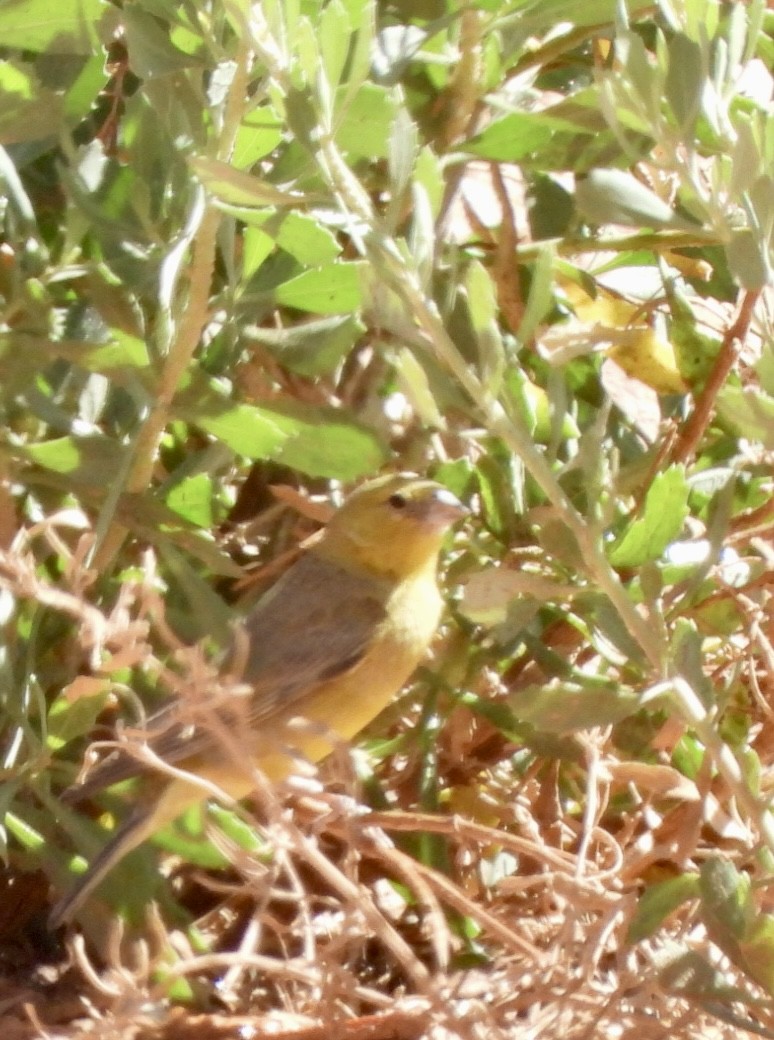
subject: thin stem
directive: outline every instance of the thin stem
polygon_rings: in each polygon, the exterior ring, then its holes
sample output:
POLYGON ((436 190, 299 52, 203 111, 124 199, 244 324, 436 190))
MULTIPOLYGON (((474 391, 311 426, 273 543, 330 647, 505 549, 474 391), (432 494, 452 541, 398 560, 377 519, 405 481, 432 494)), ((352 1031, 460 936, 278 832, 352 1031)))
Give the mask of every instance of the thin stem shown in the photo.
MULTIPOLYGON (((170 307, 178 311, 181 317, 175 332, 173 318, 171 338, 153 403, 132 447, 132 459, 125 485, 125 491, 135 494, 143 493, 151 482, 161 438, 170 418, 171 408, 181 380, 195 353, 208 319, 218 231, 222 213, 206 199, 202 188, 197 188, 192 201, 186 240, 175 245, 176 256, 171 259, 174 270, 166 272, 173 285, 166 287, 171 296, 170 307), (187 271, 186 287, 177 286, 188 241, 191 249, 191 261, 187 271)), ((243 111, 247 90, 251 51, 248 39, 244 33, 236 56, 234 75, 226 98, 222 125, 215 151, 218 158, 228 159, 231 154, 243 111)), ((92 565, 103 570, 114 557, 126 534, 126 528, 114 519, 96 550, 92 565)))

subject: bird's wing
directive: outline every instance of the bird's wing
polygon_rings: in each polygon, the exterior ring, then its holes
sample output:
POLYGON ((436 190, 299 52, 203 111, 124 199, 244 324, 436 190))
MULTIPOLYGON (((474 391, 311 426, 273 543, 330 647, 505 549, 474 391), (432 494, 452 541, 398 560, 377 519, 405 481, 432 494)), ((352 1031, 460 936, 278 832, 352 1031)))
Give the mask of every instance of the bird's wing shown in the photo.
POLYGON ((255 723, 267 719, 280 707, 284 709, 317 685, 347 672, 361 660, 386 614, 387 590, 372 578, 355 575, 331 562, 310 553, 300 559, 260 601, 244 621, 249 651, 243 678, 255 690, 251 699, 250 722, 255 723))
MULTIPOLYGON (((387 589, 368 578, 360 577, 309 552, 300 558, 258 602, 243 622, 249 650, 242 680, 254 690, 249 697, 236 699, 239 703, 215 708, 216 716, 224 726, 253 727, 294 704, 321 683, 348 672, 362 659, 386 613, 387 589)), ((215 740, 209 728, 179 721, 186 708, 173 702, 149 718, 147 723, 148 741, 154 753, 172 765, 207 751, 215 740)), ((125 752, 115 751, 99 764, 83 784, 71 787, 62 795, 65 802, 78 802, 107 787, 145 772, 141 763, 125 752)))

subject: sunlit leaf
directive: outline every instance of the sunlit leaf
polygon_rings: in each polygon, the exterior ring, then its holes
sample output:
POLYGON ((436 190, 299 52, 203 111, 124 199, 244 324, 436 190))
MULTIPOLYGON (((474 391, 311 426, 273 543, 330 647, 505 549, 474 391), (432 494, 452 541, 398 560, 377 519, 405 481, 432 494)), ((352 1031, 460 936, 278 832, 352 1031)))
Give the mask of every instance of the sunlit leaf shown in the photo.
POLYGON ((307 271, 278 287, 274 294, 278 303, 304 311, 322 314, 335 314, 348 313, 358 309, 362 301, 362 291, 360 274, 361 266, 357 261, 348 263, 335 263, 307 271))
POLYGON ((682 874, 648 887, 639 899, 636 912, 629 925, 627 940, 631 943, 639 942, 653 934, 671 913, 688 900, 697 898, 699 894, 699 874, 682 874))
POLYGON ((16 449, 19 456, 42 467, 64 475, 73 480, 92 485, 109 486, 122 468, 125 450, 116 442, 106 437, 95 434, 79 437, 69 436, 35 444, 30 444, 16 449))
POLYGON ((614 566, 621 567, 639 566, 649 560, 658 559, 670 543, 681 533, 687 512, 688 490, 683 467, 674 466, 655 477, 648 491, 641 517, 635 519, 622 537, 609 552, 610 561, 614 566))
POLYGON ((59 0, 54 6, 47 0, 6 0, 0 7, 0 36, 4 47, 23 50, 44 51, 55 54, 85 54, 99 46, 99 23, 110 7, 102 0, 59 0))

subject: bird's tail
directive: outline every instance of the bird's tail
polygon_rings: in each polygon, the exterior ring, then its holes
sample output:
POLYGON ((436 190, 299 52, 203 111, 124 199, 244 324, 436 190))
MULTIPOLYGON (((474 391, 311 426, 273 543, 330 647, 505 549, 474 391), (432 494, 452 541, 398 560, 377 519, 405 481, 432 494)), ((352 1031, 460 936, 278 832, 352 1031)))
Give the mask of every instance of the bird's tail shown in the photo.
POLYGON ((54 906, 49 916, 49 926, 52 932, 71 919, 74 914, 117 862, 151 835, 157 827, 153 814, 146 806, 138 806, 116 832, 74 885, 54 906))

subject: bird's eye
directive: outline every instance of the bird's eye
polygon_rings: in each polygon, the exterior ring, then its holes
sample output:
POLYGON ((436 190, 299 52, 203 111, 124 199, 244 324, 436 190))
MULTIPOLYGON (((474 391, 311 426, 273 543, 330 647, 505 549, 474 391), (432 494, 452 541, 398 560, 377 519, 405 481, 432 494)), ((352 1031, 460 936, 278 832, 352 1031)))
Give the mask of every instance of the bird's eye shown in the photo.
POLYGON ((400 510, 406 507, 407 503, 407 500, 405 496, 399 493, 395 493, 389 497, 388 501, 389 505, 395 509, 400 510))

